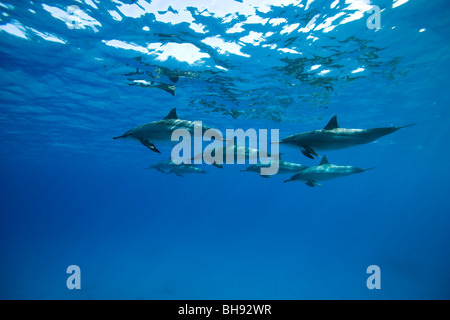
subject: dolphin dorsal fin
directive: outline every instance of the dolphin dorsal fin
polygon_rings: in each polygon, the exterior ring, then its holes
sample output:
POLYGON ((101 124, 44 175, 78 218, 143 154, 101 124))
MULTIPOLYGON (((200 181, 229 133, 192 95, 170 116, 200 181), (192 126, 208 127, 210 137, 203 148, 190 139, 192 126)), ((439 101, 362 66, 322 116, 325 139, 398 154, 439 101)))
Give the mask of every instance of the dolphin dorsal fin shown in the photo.
POLYGON ((328 123, 324 128, 324 130, 330 130, 334 129, 339 128, 339 126, 337 122, 337 116, 333 116, 328 123))
POLYGON ((164 119, 165 120, 174 119, 178 119, 177 113, 176 112, 176 108, 173 108, 169 113, 164 119))
POLYGON ((326 156, 324 155, 319 165, 321 165, 330 164, 326 156))

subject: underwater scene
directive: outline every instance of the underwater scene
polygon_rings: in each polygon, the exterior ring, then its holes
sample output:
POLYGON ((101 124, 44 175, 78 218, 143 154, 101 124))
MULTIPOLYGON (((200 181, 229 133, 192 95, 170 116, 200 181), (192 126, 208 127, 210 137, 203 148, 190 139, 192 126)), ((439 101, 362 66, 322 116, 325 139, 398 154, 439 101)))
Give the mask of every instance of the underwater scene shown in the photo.
POLYGON ((450 2, 443 0, 63 0, 50 1, 0 0, 0 299, 291 300, 316 299, 450 299, 450 207, 448 182, 450 178, 450 2))

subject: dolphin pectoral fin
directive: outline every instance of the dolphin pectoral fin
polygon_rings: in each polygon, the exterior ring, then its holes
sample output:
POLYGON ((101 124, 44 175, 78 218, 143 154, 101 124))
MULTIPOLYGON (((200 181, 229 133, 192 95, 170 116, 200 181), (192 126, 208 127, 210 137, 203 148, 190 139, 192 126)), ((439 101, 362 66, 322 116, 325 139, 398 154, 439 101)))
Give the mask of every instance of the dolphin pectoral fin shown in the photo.
POLYGON ((214 162, 214 163, 211 164, 214 166, 222 169, 223 167, 223 165, 219 164, 218 164, 214 162))
POLYGON ((308 180, 305 184, 310 187, 320 186, 322 185, 313 180, 308 180))
POLYGON ((159 153, 161 153, 155 146, 154 144, 149 142, 149 141, 144 139, 140 139, 141 144, 142 144, 148 148, 152 151, 159 153))
POLYGON ((162 153, 155 147, 156 146, 152 143, 149 144, 149 149, 157 153, 162 153))
POLYGON ((311 154, 317 157, 321 157, 310 147, 306 147, 305 149, 311 154))
POLYGON ((156 168, 157 171, 163 173, 164 174, 168 174, 166 172, 159 168, 156 168))
POLYGON ((310 153, 303 149, 301 150, 302 154, 311 159, 315 159, 314 158, 310 153))
POLYGON ((271 177, 267 175, 263 175, 261 174, 259 175, 263 178, 269 178, 271 177))
POLYGON ((172 170, 169 171, 165 174, 171 174, 172 173, 180 177, 185 177, 179 173, 176 172, 172 170))
POLYGON ((304 148, 301 151, 305 156, 311 159, 315 159, 314 158, 313 156, 320 157, 311 147, 307 146, 301 146, 304 148))
POLYGON ((166 173, 165 174, 167 175, 172 174, 172 173, 180 177, 184 177, 184 176, 172 170, 170 170, 166 173))

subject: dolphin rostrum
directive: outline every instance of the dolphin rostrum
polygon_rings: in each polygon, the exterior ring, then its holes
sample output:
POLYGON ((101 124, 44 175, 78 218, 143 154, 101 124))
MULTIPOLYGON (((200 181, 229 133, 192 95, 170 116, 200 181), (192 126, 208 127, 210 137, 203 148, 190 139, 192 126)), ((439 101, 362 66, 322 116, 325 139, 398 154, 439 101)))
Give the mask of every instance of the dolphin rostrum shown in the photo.
MULTIPOLYGON (((278 159, 278 170, 277 174, 293 173, 297 173, 308 168, 308 167, 303 165, 286 161, 280 159, 279 161, 278 159)), ((260 173, 260 175, 260 176, 265 178, 269 178, 271 176, 266 175, 262 175, 260 172, 262 167, 269 167, 271 166, 273 161, 269 161, 271 162, 262 162, 257 164, 251 165, 245 169, 240 171, 243 172, 255 172, 260 173)))
POLYGON ((413 124, 397 127, 387 127, 367 129, 352 129, 340 128, 337 122, 337 116, 333 116, 324 129, 316 130, 293 135, 287 137, 281 140, 279 143, 284 144, 301 149, 302 153, 309 158, 314 159, 314 156, 319 156, 316 151, 324 151, 341 149, 355 146, 357 145, 369 143, 381 137, 392 133, 400 129, 414 125, 413 124))
POLYGON ((319 181, 329 180, 351 175, 373 169, 373 168, 366 169, 362 169, 354 166, 340 166, 329 163, 326 156, 323 156, 322 160, 318 166, 311 167, 304 170, 294 175, 288 180, 283 182, 298 181, 305 181, 308 186, 312 187, 316 186, 320 186, 319 181))
MULTIPOLYGON (((154 145, 155 142, 170 142, 173 132, 178 129, 186 129, 192 134, 194 134, 194 129, 200 126, 199 123, 192 121, 179 119, 176 113, 176 108, 173 108, 163 120, 154 121, 150 123, 139 126, 126 132, 120 136, 115 137, 112 139, 118 139, 123 138, 137 140, 154 152, 161 153, 154 145)), ((202 132, 203 132, 212 128, 202 125, 201 126, 202 132)))

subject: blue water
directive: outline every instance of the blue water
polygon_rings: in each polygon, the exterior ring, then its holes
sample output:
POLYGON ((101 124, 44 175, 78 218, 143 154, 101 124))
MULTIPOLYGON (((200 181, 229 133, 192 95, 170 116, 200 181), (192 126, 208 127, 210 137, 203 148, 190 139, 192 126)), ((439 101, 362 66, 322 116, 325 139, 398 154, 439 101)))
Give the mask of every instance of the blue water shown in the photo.
MULTIPOLYGON (((449 105, 450 7, 446 0, 371 1, 381 9, 380 29, 368 29, 370 1, 247 1, 61 1, 0 1, 0 299, 450 299, 450 206, 448 202, 450 113, 449 105), (343 128, 366 128, 415 124, 367 145, 326 153, 331 163, 377 168, 361 174, 324 182, 321 187, 311 188, 302 183, 283 183, 287 175, 263 179, 252 173, 240 172, 243 166, 228 165, 223 169, 202 165, 207 174, 178 177, 144 169, 150 164, 168 158, 171 148, 160 144, 161 156, 136 143, 111 139, 127 130, 164 117, 175 106, 181 119, 197 120, 221 130, 232 128, 279 129, 281 136, 323 128, 334 114, 343 128), (81 289, 68 290, 66 268, 72 264, 81 268, 81 289), (366 268, 376 264, 381 270, 381 289, 368 290, 366 268)), ((314 167, 319 161, 306 158, 296 149, 282 149, 286 160, 314 167)))

